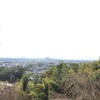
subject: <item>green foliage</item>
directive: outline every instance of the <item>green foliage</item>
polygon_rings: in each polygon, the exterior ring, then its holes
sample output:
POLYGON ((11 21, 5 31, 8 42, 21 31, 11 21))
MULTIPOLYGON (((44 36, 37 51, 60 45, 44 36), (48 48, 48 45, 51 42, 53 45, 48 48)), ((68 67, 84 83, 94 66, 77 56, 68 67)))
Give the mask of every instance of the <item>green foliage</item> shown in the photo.
POLYGON ((50 95, 53 93, 61 93, 65 95, 69 98, 76 98, 74 97, 78 95, 76 94, 79 94, 78 97, 82 91, 82 93, 84 93, 83 91, 85 87, 85 91, 89 91, 87 93, 91 91, 92 91, 92 85, 93 85, 98 82, 100 82, 100 62, 93 62, 91 63, 83 63, 79 64, 73 63, 67 63, 69 64, 62 63, 53 67, 49 68, 45 73, 44 72, 41 76, 37 75, 30 76, 34 79, 30 81, 29 80, 29 76, 26 74, 24 74, 22 78, 23 88, 24 91, 31 96, 32 100, 49 100, 50 95), (80 91, 78 90, 76 89, 80 89, 80 91))
POLYGON ((29 78, 29 74, 24 74, 22 77, 23 90, 24 91, 26 91, 28 83, 29 78))
POLYGON ((29 81, 27 85, 27 88, 30 94, 32 91, 34 91, 34 89, 35 85, 31 82, 29 81))
POLYGON ((41 77, 38 75, 33 74, 35 75, 32 76, 33 80, 34 85, 35 84, 39 84, 41 81, 41 77))
POLYGON ((44 93, 39 93, 38 96, 39 99, 40 97, 40 100, 48 100, 48 98, 46 94, 44 93))
POLYGON ((18 80, 19 78, 20 80, 22 76, 25 71, 25 68, 17 66, 15 67, 11 68, 13 67, 9 68, 2 68, 1 66, 0 71, 0 80, 3 81, 7 81, 11 83, 12 83, 18 80))
POLYGON ((56 91, 56 93, 59 89, 59 87, 58 83, 54 82, 56 81, 50 80, 49 82, 50 90, 56 91))
POLYGON ((79 64, 75 63, 71 63, 70 66, 74 71, 75 72, 77 73, 79 68, 79 64))
POLYGON ((99 70, 94 71, 92 75, 91 75, 93 80, 97 80, 96 81, 100 80, 100 69, 97 69, 99 70))

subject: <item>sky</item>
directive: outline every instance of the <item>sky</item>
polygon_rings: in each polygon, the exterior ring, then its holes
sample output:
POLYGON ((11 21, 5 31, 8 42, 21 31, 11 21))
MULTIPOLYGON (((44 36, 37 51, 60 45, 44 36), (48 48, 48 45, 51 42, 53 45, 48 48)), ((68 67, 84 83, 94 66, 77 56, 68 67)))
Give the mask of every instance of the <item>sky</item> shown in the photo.
POLYGON ((98 59, 100 55, 100 0, 0 0, 0 57, 23 57, 40 58, 51 57, 51 58, 72 59, 98 59))

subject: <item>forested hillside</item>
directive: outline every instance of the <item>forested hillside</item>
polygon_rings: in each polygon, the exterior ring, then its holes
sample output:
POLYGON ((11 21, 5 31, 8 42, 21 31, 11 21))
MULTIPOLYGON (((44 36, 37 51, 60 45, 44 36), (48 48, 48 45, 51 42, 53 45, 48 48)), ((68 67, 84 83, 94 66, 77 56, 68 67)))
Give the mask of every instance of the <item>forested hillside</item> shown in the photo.
POLYGON ((20 80, 20 77, 19 80, 14 82, 11 86, 6 85, 7 83, 4 86, 3 84, 4 88, 3 91, 0 86, 0 100, 100 100, 100 62, 98 61, 94 61, 96 62, 88 63, 79 63, 81 64, 73 63, 63 63, 54 66, 45 71, 43 74, 39 75, 33 75, 32 73, 28 72, 24 72, 20 80), (5 88, 7 88, 9 92, 9 90, 10 88, 10 93, 12 93, 12 97, 8 96, 7 95, 9 95, 9 93, 7 94, 5 88), (4 94, 5 92, 6 94, 6 96, 5 97, 4 94))

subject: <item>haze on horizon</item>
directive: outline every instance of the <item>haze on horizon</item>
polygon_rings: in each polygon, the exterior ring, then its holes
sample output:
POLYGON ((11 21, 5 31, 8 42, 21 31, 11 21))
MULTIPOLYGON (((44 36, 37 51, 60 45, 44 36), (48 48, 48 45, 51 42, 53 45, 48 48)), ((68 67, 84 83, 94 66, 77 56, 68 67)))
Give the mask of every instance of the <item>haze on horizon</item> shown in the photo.
POLYGON ((100 36, 99 38, 100 30, 100 2, 99 0, 93 1, 95 0, 49 0, 51 1, 45 0, 15 0, 1 0, 0 3, 0 57, 24 57, 39 58, 52 57, 50 58, 79 59, 97 59, 100 55, 100 36))

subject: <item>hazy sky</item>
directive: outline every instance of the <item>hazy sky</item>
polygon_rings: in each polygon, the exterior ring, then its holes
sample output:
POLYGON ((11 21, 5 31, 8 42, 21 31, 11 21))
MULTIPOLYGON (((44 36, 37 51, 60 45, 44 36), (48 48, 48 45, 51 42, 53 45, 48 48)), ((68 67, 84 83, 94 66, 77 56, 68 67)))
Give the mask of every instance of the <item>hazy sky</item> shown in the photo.
POLYGON ((77 59, 97 59, 100 55, 100 0, 0 0, 0 57, 29 57, 40 58, 49 57, 56 58, 77 59))

